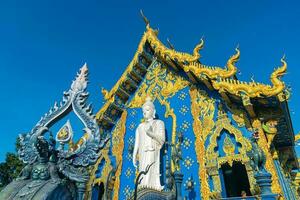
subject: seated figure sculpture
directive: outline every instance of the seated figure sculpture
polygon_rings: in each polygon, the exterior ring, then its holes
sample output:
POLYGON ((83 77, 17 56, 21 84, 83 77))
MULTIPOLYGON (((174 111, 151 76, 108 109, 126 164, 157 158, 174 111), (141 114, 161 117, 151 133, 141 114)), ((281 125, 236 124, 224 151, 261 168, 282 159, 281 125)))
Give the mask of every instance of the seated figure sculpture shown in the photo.
POLYGON ((138 168, 138 172, 146 171, 147 166, 150 166, 149 170, 145 175, 141 177, 141 181, 138 188, 150 188, 161 191, 163 187, 160 182, 160 151, 165 141, 165 127, 164 122, 155 118, 156 111, 153 103, 149 97, 146 100, 146 101, 142 107, 143 112, 143 116, 145 121, 140 124, 139 125, 136 130, 135 142, 133 154, 133 165, 137 168, 137 156, 139 161, 138 168))

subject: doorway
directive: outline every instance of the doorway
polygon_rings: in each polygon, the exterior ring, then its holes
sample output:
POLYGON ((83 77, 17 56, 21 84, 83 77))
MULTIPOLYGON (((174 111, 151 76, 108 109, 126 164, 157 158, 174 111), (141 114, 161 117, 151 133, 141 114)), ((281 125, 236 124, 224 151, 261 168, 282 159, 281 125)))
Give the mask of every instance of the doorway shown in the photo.
POLYGON ((231 167, 228 163, 223 164, 221 167, 223 175, 225 188, 226 192, 226 197, 240 197, 243 191, 246 192, 247 196, 251 196, 249 180, 245 166, 240 162, 238 162, 234 161, 231 167))

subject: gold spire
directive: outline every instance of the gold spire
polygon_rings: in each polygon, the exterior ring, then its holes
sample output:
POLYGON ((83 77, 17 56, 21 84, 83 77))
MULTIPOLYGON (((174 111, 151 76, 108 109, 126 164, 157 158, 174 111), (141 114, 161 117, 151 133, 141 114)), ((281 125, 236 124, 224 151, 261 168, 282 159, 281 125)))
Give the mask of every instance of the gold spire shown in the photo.
POLYGON ((146 25, 146 26, 147 31, 150 27, 150 22, 146 17, 143 12, 141 8, 140 13, 146 25))

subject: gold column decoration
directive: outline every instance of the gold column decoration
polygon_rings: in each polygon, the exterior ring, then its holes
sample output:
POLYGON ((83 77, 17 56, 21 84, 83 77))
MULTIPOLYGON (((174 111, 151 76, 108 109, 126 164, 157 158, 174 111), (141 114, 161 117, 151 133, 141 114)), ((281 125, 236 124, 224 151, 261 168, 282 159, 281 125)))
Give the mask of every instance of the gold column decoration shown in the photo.
POLYGON ((259 188, 257 184, 256 185, 256 180, 254 176, 254 172, 250 164, 250 162, 247 162, 245 165, 245 167, 247 172, 250 188, 250 192, 251 190, 252 195, 255 195, 259 193, 259 188))
MULTIPOLYGON (((168 118, 170 115, 172 118, 172 138, 171 140, 173 144, 175 144, 176 138, 177 119, 177 117, 175 113, 174 114, 174 109, 170 107, 170 104, 166 99, 162 100, 163 99, 159 96, 158 95, 158 99, 160 103, 166 107, 165 117, 168 118)), ((173 162, 171 162, 171 171, 173 172, 175 171, 175 166, 173 162)), ((176 170, 180 171, 180 168, 178 168, 176 170)))
POLYGON ((124 148, 124 138, 126 130, 126 124, 127 114, 127 110, 124 110, 118 123, 114 131, 113 130, 112 139, 113 145, 112 149, 112 153, 116 158, 116 162, 118 167, 115 175, 116 179, 114 184, 114 188, 113 191, 114 191, 113 195, 113 199, 115 200, 119 199, 120 178, 122 167, 122 161, 123 163, 122 156, 124 148))
POLYGON ((121 116, 121 117, 112 133, 112 140, 111 140, 107 143, 105 148, 103 149, 101 153, 102 153, 101 157, 99 158, 91 171, 91 177, 88 183, 87 191, 86 193, 87 199, 90 197, 91 193, 91 189, 92 185, 100 184, 102 181, 105 186, 107 181, 108 176, 112 169, 111 161, 109 157, 109 148, 112 144, 112 152, 113 154, 116 158, 118 168, 115 175, 116 179, 114 185, 114 194, 113 199, 118 199, 120 182, 120 178, 122 167, 122 157, 124 146, 124 137, 126 129, 126 124, 127 112, 128 111, 124 110, 121 116), (96 179, 95 177, 95 173, 98 168, 99 165, 102 160, 104 160, 105 164, 103 168, 101 173, 101 177, 96 179))
POLYGON ((110 159, 109 158, 109 147, 107 148, 103 151, 103 155, 102 159, 97 162, 97 166, 96 164, 94 170, 96 171, 98 168, 98 166, 103 159, 104 159, 105 163, 104 167, 101 173, 101 177, 97 179, 94 180, 94 185, 96 184, 100 184, 102 182, 105 184, 107 180, 105 179, 109 176, 108 175, 112 168, 110 159))
POLYGON ((111 166, 111 162, 108 155, 109 151, 110 142, 108 142, 105 147, 101 152, 101 156, 98 159, 95 165, 89 170, 90 174, 90 178, 87 184, 87 188, 85 194, 85 200, 90 199, 91 197, 92 186, 99 184, 102 182, 105 184, 106 182, 106 178, 107 178, 109 173, 112 168, 111 166), (95 174, 98 168, 98 167, 102 160, 105 160, 105 165, 101 173, 102 176, 101 177, 96 179, 96 178, 95 174))
POLYGON ((204 142, 203 133, 205 131, 209 131, 211 130, 207 130, 206 126, 203 126, 201 121, 200 121, 199 117, 201 114, 201 109, 199 101, 199 97, 200 95, 198 90, 194 87, 193 86, 190 90, 191 104, 191 110, 194 121, 193 122, 193 129, 195 136, 196 140, 195 143, 195 147, 197 158, 199 165, 198 173, 199 177, 199 181, 201 184, 201 191, 202 199, 209 199, 210 193, 210 189, 209 189, 207 173, 205 165, 205 146, 204 142))
POLYGON ((272 177, 272 187, 271 185, 272 191, 273 193, 282 194, 283 194, 279 181, 273 160, 273 159, 268 147, 268 143, 263 131, 262 126, 262 125, 259 119, 254 119, 252 123, 253 128, 258 131, 259 135, 258 145, 261 147, 264 152, 266 156, 266 169, 271 173, 272 177))
POLYGON ((97 169, 98 166, 103 158, 103 156, 100 156, 97 161, 93 168, 90 171, 90 178, 87 184, 86 185, 85 197, 84 199, 86 200, 91 198, 91 194, 92 188, 95 184, 95 173, 97 169))

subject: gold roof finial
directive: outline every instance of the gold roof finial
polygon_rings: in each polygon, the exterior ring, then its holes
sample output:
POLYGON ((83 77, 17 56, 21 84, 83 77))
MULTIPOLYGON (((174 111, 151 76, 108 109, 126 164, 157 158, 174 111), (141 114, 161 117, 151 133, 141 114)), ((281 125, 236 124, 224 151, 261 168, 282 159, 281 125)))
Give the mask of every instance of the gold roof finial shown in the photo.
POLYGON ((237 66, 236 68, 235 63, 239 60, 240 54, 239 45, 237 45, 236 49, 235 47, 236 54, 232 55, 227 62, 227 68, 229 72, 230 70, 230 76, 236 75, 235 74, 237 71, 237 66))
POLYGON ((174 50, 175 49, 173 44, 170 42, 169 38, 167 38, 167 42, 170 48, 170 49, 174 50))
POLYGON ((271 75, 271 82, 272 80, 273 79, 278 79, 278 78, 283 76, 286 72, 287 68, 287 64, 285 60, 285 55, 283 55, 283 58, 282 56, 281 61, 282 65, 276 69, 274 71, 271 75))
POLYGON ((197 61, 200 57, 200 53, 199 52, 202 48, 203 50, 204 44, 203 36, 202 36, 199 43, 196 45, 193 51, 193 56, 197 57, 197 61))
POLYGON ((149 29, 150 27, 150 22, 144 14, 142 10, 141 8, 140 13, 146 25, 146 29, 149 29))
POLYGON ((104 100, 108 100, 109 98, 109 93, 103 86, 101 89, 101 92, 103 96, 104 100))

